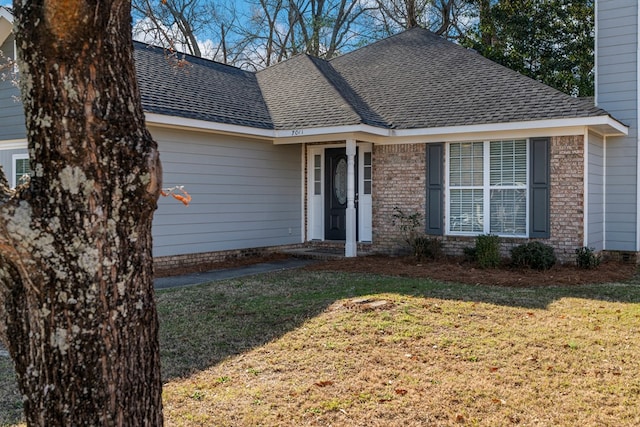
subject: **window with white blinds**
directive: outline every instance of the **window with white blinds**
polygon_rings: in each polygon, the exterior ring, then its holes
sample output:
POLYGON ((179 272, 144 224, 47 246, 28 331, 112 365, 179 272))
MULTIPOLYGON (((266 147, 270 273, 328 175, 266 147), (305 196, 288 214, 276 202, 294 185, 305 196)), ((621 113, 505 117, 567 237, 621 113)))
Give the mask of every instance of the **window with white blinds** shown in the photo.
POLYGON ((449 156, 449 178, 450 188, 449 199, 450 215, 449 228, 451 232, 474 233, 481 233, 484 229, 484 167, 483 142, 474 142, 472 143, 458 143, 450 145, 449 156))
POLYGON ((448 167, 449 184, 448 189, 448 232, 455 234, 475 234, 488 233, 507 236, 525 236, 527 232, 527 140, 507 140, 449 144, 448 167))
POLYGON ((13 187, 15 187, 24 182, 26 175, 32 176, 33 175, 32 171, 30 167, 30 163, 29 158, 27 154, 18 154, 12 156, 13 164, 13 179, 12 183, 13 187))

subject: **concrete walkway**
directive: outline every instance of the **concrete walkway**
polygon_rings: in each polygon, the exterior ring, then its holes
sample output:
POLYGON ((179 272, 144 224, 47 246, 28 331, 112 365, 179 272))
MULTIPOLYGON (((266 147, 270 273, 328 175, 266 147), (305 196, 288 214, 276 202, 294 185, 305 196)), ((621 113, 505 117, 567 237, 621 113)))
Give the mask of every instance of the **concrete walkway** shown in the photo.
POLYGON ((250 265, 237 268, 223 269, 170 277, 160 278, 154 280, 154 286, 156 290, 179 287, 190 286, 209 282, 236 278, 263 273, 299 268, 318 261, 313 259, 290 258, 288 259, 250 265))

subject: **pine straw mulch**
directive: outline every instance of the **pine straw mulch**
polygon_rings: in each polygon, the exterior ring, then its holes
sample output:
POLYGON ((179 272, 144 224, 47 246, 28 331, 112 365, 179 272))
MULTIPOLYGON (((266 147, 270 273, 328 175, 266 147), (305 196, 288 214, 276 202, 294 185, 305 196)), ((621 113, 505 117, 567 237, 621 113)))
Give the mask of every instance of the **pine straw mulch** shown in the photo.
MULTIPOLYGON (((611 261, 601 263, 597 268, 588 270, 578 268, 572 264, 557 265, 546 271, 512 268, 506 263, 499 269, 481 269, 461 258, 446 257, 436 260, 417 261, 411 257, 394 257, 379 255, 372 255, 318 262, 306 267, 309 271, 337 271, 357 273, 370 273, 391 276, 418 278, 428 278, 436 280, 462 283, 519 287, 527 286, 576 285, 629 281, 638 272, 636 264, 611 261)), ((163 269, 156 269, 155 277, 163 277, 220 269, 237 268, 258 263, 287 259, 290 255, 279 253, 264 254, 266 255, 233 258, 220 262, 205 263, 195 267, 163 269)))
POLYGON ((612 261, 604 262, 594 269, 580 269, 572 264, 556 265, 548 271, 540 271, 528 269, 512 268, 506 262, 502 267, 494 269, 479 269, 473 263, 457 258, 445 258, 437 260, 418 261, 409 257, 366 256, 362 257, 335 260, 314 264, 305 268, 309 270, 322 270, 378 274, 383 275, 416 278, 428 278, 443 281, 471 284, 494 285, 515 287, 532 286, 577 285, 618 282, 631 280, 637 272, 637 266, 632 263, 621 263, 612 261))

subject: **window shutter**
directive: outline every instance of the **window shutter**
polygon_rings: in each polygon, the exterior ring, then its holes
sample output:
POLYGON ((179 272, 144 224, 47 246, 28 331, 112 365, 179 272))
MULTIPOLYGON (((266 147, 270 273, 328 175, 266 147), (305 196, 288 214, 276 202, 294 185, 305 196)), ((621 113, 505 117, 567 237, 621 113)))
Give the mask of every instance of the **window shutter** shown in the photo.
POLYGON ((550 138, 533 138, 530 142, 531 159, 530 182, 530 237, 535 238, 550 238, 550 138))
POLYGON ((426 233, 432 235, 443 235, 443 177, 444 172, 443 167, 444 151, 443 153, 444 144, 439 143, 435 144, 427 144, 426 158, 427 168, 427 202, 426 233))

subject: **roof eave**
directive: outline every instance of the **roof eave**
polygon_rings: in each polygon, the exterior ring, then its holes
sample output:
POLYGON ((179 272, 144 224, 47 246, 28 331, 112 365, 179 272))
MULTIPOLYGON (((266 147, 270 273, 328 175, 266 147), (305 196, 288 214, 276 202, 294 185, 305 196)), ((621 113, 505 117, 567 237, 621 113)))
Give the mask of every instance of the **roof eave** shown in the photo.
POLYGON ((4 7, 0 6, 0 45, 4 43, 11 33, 13 29, 13 21, 14 19, 12 14, 9 10, 4 7))
POLYGON ((427 142, 434 141, 468 140, 488 135, 516 137, 552 136, 583 135, 585 127, 603 136, 624 136, 628 134, 629 127, 607 115, 600 116, 525 121, 468 125, 458 126, 393 130, 391 137, 399 142, 403 140, 413 140, 418 138, 427 142))
POLYGON ((484 124, 443 127, 407 129, 390 129, 363 124, 273 130, 212 122, 146 112, 147 123, 160 127, 180 128, 243 136, 270 141, 276 144, 294 144, 320 142, 333 142, 352 138, 382 144, 421 142, 465 141, 481 138, 523 138, 541 136, 556 136, 583 135, 586 128, 603 136, 624 136, 628 134, 628 127, 608 115, 586 117, 484 124))
POLYGON ((215 122, 154 113, 145 112, 145 119, 147 124, 159 127, 167 128, 195 130, 241 136, 249 136, 253 138, 271 140, 274 138, 274 129, 259 128, 248 126, 221 123, 215 122))

